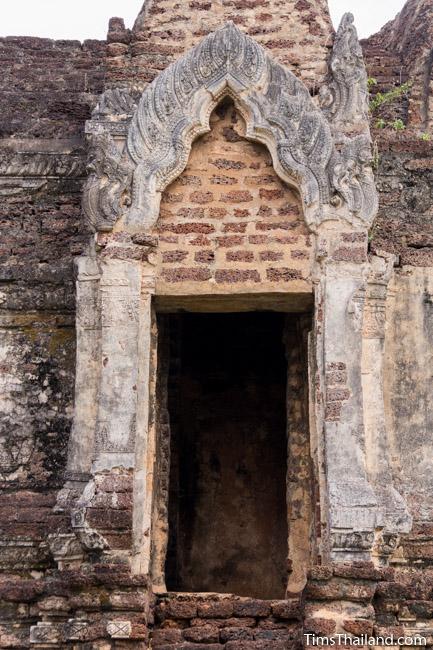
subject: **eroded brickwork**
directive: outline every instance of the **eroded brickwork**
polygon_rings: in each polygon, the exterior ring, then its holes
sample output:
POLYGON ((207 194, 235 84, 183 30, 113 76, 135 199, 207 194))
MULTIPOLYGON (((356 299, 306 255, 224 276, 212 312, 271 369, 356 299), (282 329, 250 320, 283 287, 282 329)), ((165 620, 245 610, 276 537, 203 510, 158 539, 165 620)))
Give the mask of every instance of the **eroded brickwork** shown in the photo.
POLYGON ((123 20, 114 19, 111 23, 108 38, 108 75, 107 82, 111 85, 123 85, 132 82, 141 86, 153 80, 158 73, 194 46, 205 36, 230 20, 271 51, 275 58, 295 71, 313 90, 318 88, 326 73, 326 62, 333 32, 327 5, 325 1, 295 0, 238 0, 190 1, 176 4, 168 0, 153 0, 145 3, 132 32, 124 28, 123 20))
POLYGON ((373 136, 377 147, 377 183, 380 194, 379 213, 371 234, 371 250, 387 250, 400 256, 401 265, 432 266, 432 171, 431 113, 432 91, 432 71, 431 32, 433 23, 432 6, 428 0, 418 2, 410 0, 394 21, 390 21, 380 32, 362 43, 369 76, 378 82, 372 88, 372 94, 389 92, 405 83, 410 86, 407 92, 376 110, 372 117, 373 136), (400 131, 394 131, 391 124, 397 120, 402 120, 405 129, 400 131), (385 128, 378 128, 381 119, 388 124, 385 128))

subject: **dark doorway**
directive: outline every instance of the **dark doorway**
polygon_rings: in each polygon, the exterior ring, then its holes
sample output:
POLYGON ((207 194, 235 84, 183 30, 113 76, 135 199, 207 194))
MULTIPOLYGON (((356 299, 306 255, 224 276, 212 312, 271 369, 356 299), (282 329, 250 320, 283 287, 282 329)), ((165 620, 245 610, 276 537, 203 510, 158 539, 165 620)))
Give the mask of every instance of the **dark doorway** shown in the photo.
POLYGON ((171 440, 169 498, 169 536, 166 563, 166 583, 169 591, 218 592, 265 598, 284 598, 287 581, 288 536, 286 494, 287 450, 286 391, 287 369, 283 340, 286 316, 280 313, 254 312, 230 314, 182 314, 163 316, 165 336, 169 338, 170 358, 168 366, 168 406, 171 440))

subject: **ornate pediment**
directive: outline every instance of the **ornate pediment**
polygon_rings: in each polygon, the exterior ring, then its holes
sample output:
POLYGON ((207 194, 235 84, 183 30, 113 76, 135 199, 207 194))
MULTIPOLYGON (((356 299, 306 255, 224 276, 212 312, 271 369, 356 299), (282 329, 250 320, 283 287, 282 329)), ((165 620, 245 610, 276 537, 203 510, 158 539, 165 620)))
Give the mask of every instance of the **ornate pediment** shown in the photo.
POLYGON ((98 120, 90 130, 94 142, 90 157, 89 177, 85 191, 84 211, 97 229, 109 229, 120 217, 128 227, 135 230, 151 228, 158 219, 161 191, 185 169, 193 140, 209 130, 209 116, 223 97, 230 96, 247 124, 246 138, 266 144, 271 153, 275 169, 281 178, 300 192, 307 224, 314 230, 322 220, 331 218, 336 195, 347 210, 339 209, 338 218, 367 223, 374 217, 376 202, 370 159, 365 163, 364 148, 357 143, 336 147, 332 124, 316 105, 304 84, 287 69, 279 64, 254 40, 241 32, 232 22, 209 35, 186 55, 163 71, 144 91, 136 107, 134 99, 129 100, 125 89, 101 99, 98 120), (117 116, 121 108, 123 124, 128 111, 132 113, 127 132, 122 138, 111 118, 105 130, 100 118, 106 115, 109 105, 115 105, 117 116), (348 159, 353 154, 353 164, 348 159))

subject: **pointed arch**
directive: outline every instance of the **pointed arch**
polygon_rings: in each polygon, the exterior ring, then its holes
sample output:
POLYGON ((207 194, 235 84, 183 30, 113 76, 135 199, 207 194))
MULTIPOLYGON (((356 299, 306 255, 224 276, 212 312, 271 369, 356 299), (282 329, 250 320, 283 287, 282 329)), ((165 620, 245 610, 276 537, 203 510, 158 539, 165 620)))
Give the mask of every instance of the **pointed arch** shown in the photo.
POLYGON ((210 130, 209 117, 223 97, 231 97, 246 123, 246 138, 264 144, 270 150, 275 170, 282 180, 300 192, 306 224, 313 230, 325 219, 340 219, 364 227, 370 225, 377 211, 377 197, 371 165, 371 141, 369 133, 355 128, 353 138, 340 133, 328 116, 317 107, 304 84, 288 70, 274 60, 261 46, 231 23, 227 23, 224 27, 210 34, 184 56, 166 69, 143 91, 137 106, 128 89, 114 89, 105 92, 96 111, 96 120, 89 123, 92 135, 88 166, 89 174, 84 191, 83 207, 89 220, 97 230, 109 231, 119 219, 130 229, 146 230, 152 227, 158 218, 162 191, 182 172, 187 163, 193 140, 210 130), (125 117, 133 112, 126 135, 117 122, 106 124, 99 122, 99 116, 107 114, 125 117), (123 145, 111 136, 121 133, 127 137, 123 145), (126 208, 125 199, 130 193, 130 206, 126 208))

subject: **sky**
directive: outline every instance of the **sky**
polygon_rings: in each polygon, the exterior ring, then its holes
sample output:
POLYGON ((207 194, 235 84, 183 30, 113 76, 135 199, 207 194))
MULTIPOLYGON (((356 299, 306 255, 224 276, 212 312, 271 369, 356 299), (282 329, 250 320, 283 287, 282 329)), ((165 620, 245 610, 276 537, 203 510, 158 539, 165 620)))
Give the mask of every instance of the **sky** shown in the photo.
MULTIPOLYGON (((59 39, 76 39, 82 41, 86 39, 105 39, 109 18, 115 16, 124 17, 126 26, 131 28, 144 0, 72 0, 11 0, 0 0, 0 36, 21 35, 38 36, 59 39)), ((355 15, 355 21, 359 35, 362 38, 376 32, 399 12, 406 0, 328 0, 334 25, 337 27, 343 12, 350 11, 355 15)))

